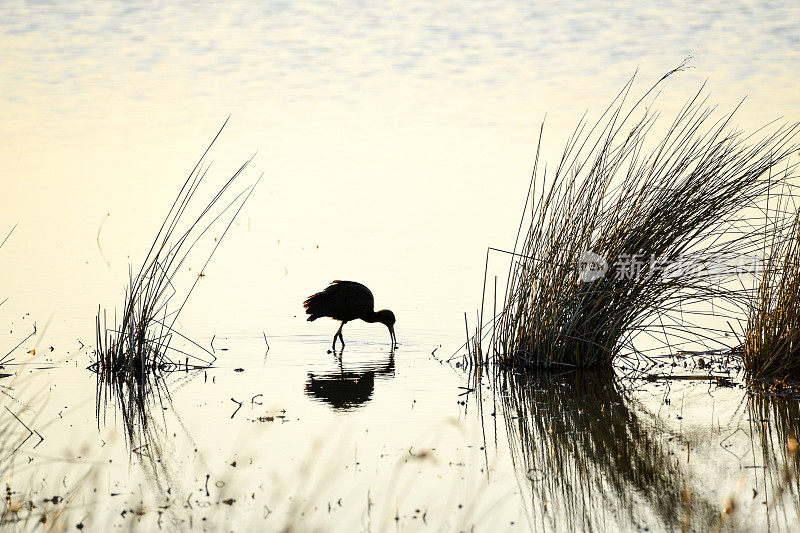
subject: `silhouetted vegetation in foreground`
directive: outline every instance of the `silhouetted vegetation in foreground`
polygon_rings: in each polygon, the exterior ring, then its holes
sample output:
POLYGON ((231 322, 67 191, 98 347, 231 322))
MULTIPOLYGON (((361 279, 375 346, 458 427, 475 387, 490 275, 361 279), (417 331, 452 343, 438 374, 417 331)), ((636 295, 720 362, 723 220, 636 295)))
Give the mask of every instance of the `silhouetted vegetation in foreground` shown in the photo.
POLYGON ((519 368, 558 368, 610 367, 618 355, 636 353, 635 338, 643 336, 670 346, 693 337, 701 341, 711 333, 699 326, 706 305, 715 305, 718 316, 727 304, 729 316, 746 316, 747 292, 742 290, 736 266, 724 263, 729 258, 755 257, 764 248, 765 222, 758 205, 792 178, 797 166, 788 159, 799 150, 800 124, 767 125, 748 135, 732 126, 735 111, 717 118, 702 89, 685 104, 666 128, 657 127, 659 114, 653 107, 656 92, 677 68, 666 75, 629 106, 632 78, 593 125, 582 119, 566 143, 559 162, 544 166, 537 153, 529 192, 512 256, 505 292, 495 303, 500 309, 486 326, 483 321, 484 303, 481 307, 478 330, 466 346, 474 362, 490 361, 519 368))

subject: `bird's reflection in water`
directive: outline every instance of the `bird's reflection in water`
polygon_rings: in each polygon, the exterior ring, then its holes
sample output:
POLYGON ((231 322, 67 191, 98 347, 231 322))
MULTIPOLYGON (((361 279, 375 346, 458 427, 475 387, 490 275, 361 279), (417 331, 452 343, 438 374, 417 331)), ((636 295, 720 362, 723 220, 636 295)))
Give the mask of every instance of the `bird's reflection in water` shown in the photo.
POLYGON ((308 372, 305 388, 306 394, 312 398, 326 403, 338 410, 352 410, 366 403, 371 399, 374 389, 376 378, 389 378, 394 377, 395 368, 394 361, 394 356, 391 351, 386 358, 375 362, 343 363, 341 356, 337 356, 337 369, 323 372, 308 372))

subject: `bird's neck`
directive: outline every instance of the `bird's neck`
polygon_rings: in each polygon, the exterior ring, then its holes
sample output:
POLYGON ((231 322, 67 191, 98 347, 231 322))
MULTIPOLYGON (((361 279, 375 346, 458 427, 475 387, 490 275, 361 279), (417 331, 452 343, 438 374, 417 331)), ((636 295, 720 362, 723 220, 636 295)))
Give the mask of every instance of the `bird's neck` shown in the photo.
POLYGON ((379 316, 374 310, 362 317, 361 318, 364 322, 373 323, 378 322, 379 320, 379 316))

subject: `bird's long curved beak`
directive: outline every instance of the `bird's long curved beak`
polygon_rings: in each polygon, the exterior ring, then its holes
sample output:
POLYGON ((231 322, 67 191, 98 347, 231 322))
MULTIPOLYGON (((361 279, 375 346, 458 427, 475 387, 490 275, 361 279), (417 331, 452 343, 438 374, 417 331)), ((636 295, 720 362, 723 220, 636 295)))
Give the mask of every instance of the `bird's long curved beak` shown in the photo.
POLYGON ((389 326, 389 330, 391 338, 392 344, 392 348, 394 348, 397 344, 396 335, 393 326, 389 326))

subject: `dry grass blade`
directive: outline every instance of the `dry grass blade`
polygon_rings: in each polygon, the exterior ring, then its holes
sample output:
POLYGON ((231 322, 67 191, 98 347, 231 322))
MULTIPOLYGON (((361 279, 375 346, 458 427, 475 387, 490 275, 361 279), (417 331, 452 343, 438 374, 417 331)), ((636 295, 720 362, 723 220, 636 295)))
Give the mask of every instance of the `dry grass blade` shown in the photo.
POLYGON ((17 225, 16 223, 2 241, 1 243, 0 241, 0 248, 2 248, 10 237, 14 230, 16 229, 17 225))

